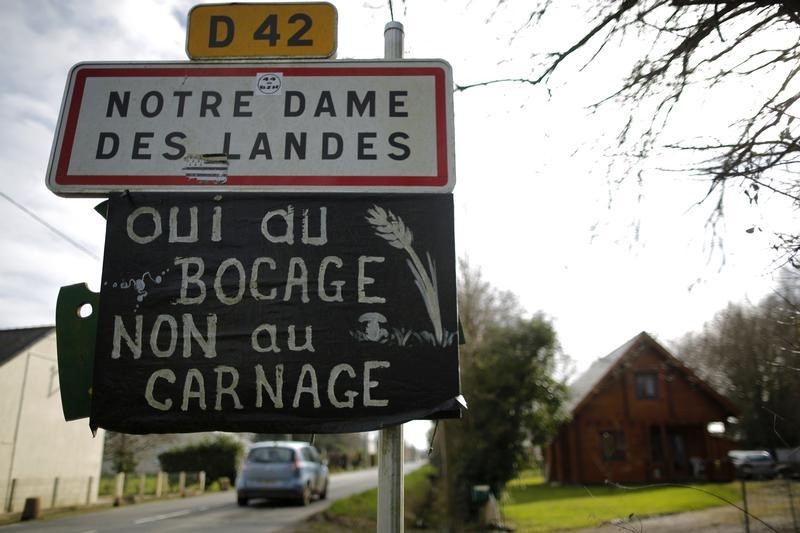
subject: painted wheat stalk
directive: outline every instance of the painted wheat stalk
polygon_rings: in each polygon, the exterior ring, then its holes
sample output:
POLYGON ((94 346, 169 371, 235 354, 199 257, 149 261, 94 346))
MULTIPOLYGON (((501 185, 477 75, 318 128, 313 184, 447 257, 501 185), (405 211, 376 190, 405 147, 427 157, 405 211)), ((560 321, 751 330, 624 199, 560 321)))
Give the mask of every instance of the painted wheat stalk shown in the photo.
POLYGON ((415 279, 415 283, 423 299, 427 311, 433 326, 435 339, 439 345, 443 345, 444 337, 439 306, 435 264, 428 253, 426 254, 429 268, 429 272, 412 247, 413 235, 411 229, 406 226, 401 218, 393 213, 374 204, 373 208, 367 210, 366 220, 375 228, 375 233, 384 239, 393 247, 404 250, 410 258, 406 261, 415 279))

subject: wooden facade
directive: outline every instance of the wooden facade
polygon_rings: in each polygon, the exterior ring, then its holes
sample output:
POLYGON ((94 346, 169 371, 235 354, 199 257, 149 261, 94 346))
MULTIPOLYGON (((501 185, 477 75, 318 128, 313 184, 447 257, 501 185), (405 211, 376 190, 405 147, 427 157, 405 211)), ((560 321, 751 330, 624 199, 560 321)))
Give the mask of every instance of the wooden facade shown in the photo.
POLYGON ((708 423, 725 421, 736 414, 736 408, 673 356, 647 333, 642 332, 607 356, 597 361, 570 388, 572 394, 567 404, 573 419, 563 425, 546 449, 546 474, 549 481, 564 483, 597 484, 606 482, 637 483, 696 480, 724 480, 732 478, 732 472, 725 458, 733 443, 723 437, 708 432, 708 423))

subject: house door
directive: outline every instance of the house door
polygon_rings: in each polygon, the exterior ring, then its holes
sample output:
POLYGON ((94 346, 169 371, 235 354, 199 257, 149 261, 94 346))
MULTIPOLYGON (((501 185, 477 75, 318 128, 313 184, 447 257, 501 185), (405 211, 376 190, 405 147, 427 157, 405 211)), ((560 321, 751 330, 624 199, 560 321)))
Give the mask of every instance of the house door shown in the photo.
POLYGON ((651 426, 649 431, 650 439, 649 437, 651 457, 650 480, 655 481, 662 481, 667 474, 661 428, 660 426, 651 426))
POLYGON ((672 429, 668 431, 668 443, 670 447, 672 465, 672 474, 675 479, 685 479, 689 478, 691 474, 686 447, 686 435, 685 431, 672 429))

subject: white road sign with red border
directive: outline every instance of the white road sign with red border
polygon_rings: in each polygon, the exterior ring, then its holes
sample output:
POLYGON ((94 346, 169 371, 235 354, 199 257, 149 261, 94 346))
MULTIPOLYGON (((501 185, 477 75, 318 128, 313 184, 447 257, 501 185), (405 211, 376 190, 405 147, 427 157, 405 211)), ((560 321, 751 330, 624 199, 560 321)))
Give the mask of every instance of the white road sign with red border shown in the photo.
POLYGON ((67 196, 94 196, 122 190, 206 191, 438 193, 451 191, 455 181, 451 67, 443 60, 405 60, 401 61, 313 61, 254 63, 173 62, 169 63, 84 63, 74 66, 69 76, 49 166, 47 184, 55 193, 67 196))

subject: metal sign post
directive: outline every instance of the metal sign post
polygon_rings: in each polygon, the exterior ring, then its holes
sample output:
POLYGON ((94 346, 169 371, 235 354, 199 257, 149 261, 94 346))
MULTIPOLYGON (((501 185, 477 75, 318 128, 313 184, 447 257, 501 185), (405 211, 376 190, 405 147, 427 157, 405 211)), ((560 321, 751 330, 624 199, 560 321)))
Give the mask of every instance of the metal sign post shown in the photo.
MULTIPOLYGON (((404 513, 403 444, 403 429, 401 424, 387 429, 381 430, 379 442, 379 460, 378 511, 377 532, 382 533, 392 533, 404 531, 403 517, 404 513)), ((399 22, 393 21, 386 24, 384 32, 385 59, 400 59, 403 55, 403 25, 399 22)))
POLYGON ((389 533, 402 532, 404 528, 403 520, 404 510, 404 476, 403 453, 403 425, 398 425, 380 431, 379 442, 379 454, 378 465, 379 471, 377 532, 382 533, 389 533))

